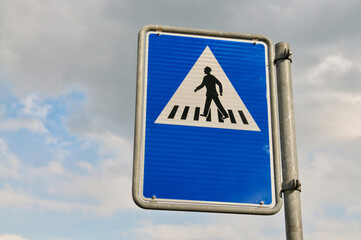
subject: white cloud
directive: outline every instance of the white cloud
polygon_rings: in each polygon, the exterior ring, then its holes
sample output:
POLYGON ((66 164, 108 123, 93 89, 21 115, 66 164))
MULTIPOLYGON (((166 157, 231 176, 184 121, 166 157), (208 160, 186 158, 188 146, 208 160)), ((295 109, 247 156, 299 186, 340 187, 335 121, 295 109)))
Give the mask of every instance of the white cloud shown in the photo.
POLYGON ((0 192, 2 197, 0 199, 0 207, 4 208, 5 207, 12 207, 19 208, 17 207, 27 208, 29 203, 31 201, 30 197, 25 194, 24 192, 20 192, 15 190, 11 187, 8 185, 7 185, 2 188, 0 188, 0 192))
POLYGON ((59 192, 64 192, 67 196, 75 199, 80 198, 87 198, 97 203, 95 204, 91 204, 83 203, 83 210, 87 212, 92 212, 101 215, 111 215, 120 210, 136 208, 131 197, 131 179, 126 177, 110 175, 111 176, 105 176, 105 174, 88 176, 80 175, 73 175, 68 181, 63 183, 58 186, 62 190, 59 192))
POLYGON ((73 12, 74 8, 68 2, 48 1, 42 1, 24 2, 15 0, 10 3, 3 3, 0 8, 2 19, 8 23, 1 28, 1 33, 8 37, 2 41, 0 47, 5 54, 0 55, 0 61, 4 67, 3 72, 10 77, 14 85, 14 89, 17 93, 26 95, 28 94, 41 93, 46 95, 61 91, 66 87, 66 72, 71 67, 65 64, 68 59, 74 59, 79 53, 82 46, 79 41, 85 40, 83 38, 85 29, 79 21, 77 14, 73 12), (68 48, 78 49, 78 51, 72 51, 68 48), (73 40, 78 38, 78 42, 73 40))
POLYGON ((355 183, 359 181, 359 171, 361 168, 361 164, 357 156, 352 156, 352 153, 348 156, 331 149, 317 152, 310 156, 310 162, 302 162, 303 172, 302 170, 304 191, 302 193, 306 195, 305 200, 308 207, 317 207, 315 208, 322 207, 324 204, 329 205, 334 204, 342 207, 346 209, 350 204, 355 205, 361 201, 361 193, 355 189, 355 186, 350 183, 355 183), (312 196, 317 196, 317 198, 313 198, 312 196))
POLYGON ((59 140, 55 137, 53 136, 48 136, 45 140, 44 142, 46 146, 47 145, 53 144, 55 145, 57 144, 59 140))
POLYGON ((31 95, 27 97, 20 100, 20 101, 23 106, 24 107, 20 110, 20 114, 22 114, 38 118, 43 119, 46 117, 51 107, 49 104, 42 104, 37 96, 33 95, 31 95))
POLYGON ((0 202, 2 208, 10 207, 19 208, 45 209, 53 211, 79 211, 85 213, 93 213, 101 215, 110 215, 121 209, 135 208, 131 198, 131 170, 132 148, 130 143, 123 138, 109 131, 104 131, 89 129, 78 132, 78 136, 94 147, 98 150, 98 158, 95 163, 87 162, 86 158, 74 163, 79 169, 69 166, 65 168, 63 164, 72 153, 72 140, 62 139, 48 132, 39 117, 45 120, 49 106, 40 103, 39 99, 32 96, 23 101, 24 108, 20 112, 37 118, 32 119, 18 118, 8 118, 1 116, 1 130, 16 131, 24 128, 34 131, 48 133, 44 135, 44 145, 48 148, 47 152, 51 155, 49 159, 44 159, 45 163, 39 166, 32 166, 31 163, 21 162, 10 152, 5 141, 0 138, 0 171, 2 178, 16 178, 15 182, 8 183, 5 188, 1 190, 3 197, 0 202), (30 192, 22 190, 27 188, 35 192, 30 192))
POLYGON ((358 240, 361 235, 361 225, 359 221, 355 220, 332 219, 325 217, 324 218, 320 218, 316 220, 314 227, 315 230, 309 232, 305 234, 305 239, 317 239, 338 240, 345 240, 343 239, 352 240, 358 240))
POLYGON ((56 176, 60 176, 64 174, 65 170, 60 162, 53 161, 49 161, 48 163, 47 161, 47 165, 34 168, 28 167, 27 170, 29 175, 36 176, 40 176, 43 178, 48 178, 56 176))
POLYGON ((355 141, 361 137, 361 126, 358 122, 361 117, 360 99, 361 88, 358 80, 361 73, 358 60, 355 60, 359 54, 355 51, 355 55, 348 55, 342 54, 338 48, 337 52, 333 51, 334 53, 326 55, 318 60, 319 61, 305 71, 299 73, 293 77, 296 84, 294 96, 296 122, 298 142, 303 151, 312 151, 322 146, 326 146, 330 144, 335 145, 344 141, 355 141))
POLYGON ((2 197, 0 199, 0 207, 3 208, 27 209, 36 209, 43 210, 43 209, 55 211, 71 211, 78 210, 82 211, 86 208, 83 204, 63 201, 50 200, 37 197, 30 193, 20 188, 15 189, 8 185, 6 185, 2 188, 0 188, 0 193, 2 197))
POLYGON ((105 155, 113 154, 114 155, 124 157, 124 160, 128 160, 129 161, 132 157, 132 144, 123 138, 114 134, 110 132, 105 132, 101 134, 91 134, 87 136, 91 139, 96 140, 100 143, 101 143, 100 152, 98 153, 105 155))
POLYGON ((66 149, 62 146, 60 144, 60 146, 54 149, 53 149, 50 151, 53 155, 53 159, 57 161, 61 161, 67 158, 71 153, 71 151, 66 149))
MULTIPOLYGON (((47 114, 51 106, 46 104, 40 104, 39 100, 34 96, 21 100, 20 98, 21 105, 23 105, 22 109, 18 110, 14 106, 15 112, 15 117, 9 117, 7 113, 7 109, 5 105, 0 105, 0 131, 16 131, 24 129, 34 132, 41 133, 49 133, 45 126, 43 121, 47 114)), ((13 105, 17 105, 14 102, 13 105)))
POLYGON ((80 162, 77 162, 77 164, 80 168, 85 170, 89 172, 92 172, 94 170, 94 166, 91 164, 87 162, 82 161, 78 161, 80 162))
POLYGON ((4 235, 0 235, 0 240, 30 240, 19 235, 13 234, 2 234, 4 235))
POLYGON ((99 215, 110 215, 122 209, 130 209, 135 207, 131 197, 131 170, 130 147, 128 143, 120 138, 109 133, 102 135, 92 135, 92 141, 97 142, 100 146, 99 158, 94 164, 84 161, 80 161, 74 164, 84 171, 77 171, 79 169, 65 168, 62 163, 63 159, 55 158, 48 161, 43 165, 35 167, 24 165, 19 168, 20 162, 10 153, 4 141, 0 142, 0 156, 5 156, 6 158, 0 159, 0 173, 5 172, 3 176, 10 175, 17 178, 17 182, 11 184, 7 184, 0 192, 1 198, 0 203, 0 207, 5 208, 9 207, 18 208, 45 209, 53 211, 77 211, 85 213, 91 213, 99 215), (12 158, 13 164, 8 163, 12 158), (31 191, 24 191, 27 187, 31 191))
POLYGON ((21 129, 26 129, 34 132, 41 133, 47 133, 48 131, 44 125, 43 122, 37 119, 25 118, 8 118, 6 119, 0 119, 0 130, 7 131, 17 131, 21 129))
POLYGON ((320 143, 318 145, 333 142, 337 142, 360 139, 361 135, 361 126, 358 121, 361 117, 361 108, 360 110, 361 99, 360 94, 336 91, 320 91, 312 96, 309 95, 305 98, 310 97, 303 104, 303 106, 300 112, 295 111, 298 117, 296 120, 300 128, 305 129, 303 133, 299 131, 301 135, 308 134, 312 134, 313 138, 308 140, 310 145, 316 142, 320 143))
POLYGON ((57 189, 62 189, 66 195, 77 198, 87 196, 99 203, 95 206, 90 206, 89 210, 102 215, 108 215, 122 209, 127 209, 135 207, 131 197, 131 165, 132 153, 131 145, 126 141, 118 136, 108 132, 103 134, 97 133, 89 133, 83 138, 90 139, 99 144, 99 153, 101 157, 96 165, 81 161, 77 165, 86 172, 82 174, 73 173, 69 173, 68 180, 61 183, 57 189))
POLYGON ((343 57, 345 56, 339 55, 329 55, 331 56, 327 56, 323 59, 322 59, 320 63, 312 69, 310 70, 309 75, 307 78, 309 83, 309 84, 313 85, 320 84, 329 84, 328 80, 335 75, 341 76, 343 74, 355 67, 357 68, 357 65, 350 59, 343 57))
POLYGON ((246 240, 250 239, 255 240, 267 239, 271 240, 282 239, 284 235, 283 226, 280 216, 265 217, 259 216, 244 216, 238 215, 234 216, 220 215, 217 218, 214 214, 206 221, 196 223, 174 224, 158 224, 151 221, 143 221, 138 228, 134 230, 137 237, 137 239, 162 240, 201 240, 205 239, 210 240, 215 240, 219 239, 226 240, 234 240, 232 239, 246 240))
MULTIPOLYGON (((86 141, 82 146, 83 149, 88 149, 90 142, 98 144, 98 153, 102 156, 110 156, 110 159, 104 159, 102 163, 102 168, 114 169, 113 164, 117 164, 121 163, 128 168, 130 168, 132 161, 133 153, 132 144, 126 139, 116 134, 109 131, 102 131, 98 129, 91 129, 93 128, 85 129, 79 129, 75 126, 70 126, 70 131, 77 134, 77 136, 86 141)), ((124 173, 124 169, 120 172, 124 173)))
MULTIPOLYGON (((110 17, 107 11, 114 11, 107 6, 112 4, 112 1, 88 0, 85 8, 81 2, 73 1, 45 1, 36 0, 32 3, 15 0, 5 4, 0 4, 0 14, 2 21, 8 23, 0 28, 0 34, 7 37, 2 39, 0 46, 0 62, 4 79, 12 83, 12 90, 16 96, 27 99, 27 111, 38 116, 44 116, 49 109, 43 105, 39 108, 28 108, 36 102, 27 96, 52 97, 78 89, 85 92, 88 102, 84 110, 88 115, 91 123, 96 122, 98 128, 114 132, 132 134, 133 130, 129 127, 132 123, 133 115, 135 83, 135 71, 132 72, 128 69, 135 69, 135 54, 137 30, 126 26, 121 19, 110 17)), ((119 6, 122 13, 128 3, 124 3, 119 6)), ((89 125, 87 120, 84 125, 89 125)))
POLYGON ((359 160, 359 156, 360 152, 359 145, 360 140, 355 140, 353 139, 348 141, 334 141, 325 145, 321 143, 311 151, 307 152, 307 155, 302 154, 304 157, 300 163, 304 170, 305 180, 310 185, 308 189, 314 191, 313 194, 316 194, 321 202, 328 198, 330 202, 339 202, 345 205, 354 201, 361 201, 361 192, 357 191, 353 191, 353 184, 351 183, 357 182, 358 170, 361 169, 361 164, 359 160), (345 198, 341 201, 344 195, 339 193, 343 193, 353 197, 345 198), (319 191, 319 187, 324 190, 319 191))
POLYGON ((8 148, 7 143, 1 137, 0 140, 0 178, 9 178, 7 177, 17 178, 19 174, 19 172, 21 165, 20 161, 17 158, 8 148))
POLYGON ((360 153, 359 140, 345 140, 337 141, 334 138, 333 143, 313 142, 313 151, 300 152, 299 157, 300 174, 302 185, 301 199, 303 212, 304 232, 305 239, 330 239, 334 240, 345 239, 358 239, 361 233, 359 217, 361 212, 359 206, 361 199, 361 192, 355 187, 359 181, 359 172, 361 165, 359 158, 360 153))

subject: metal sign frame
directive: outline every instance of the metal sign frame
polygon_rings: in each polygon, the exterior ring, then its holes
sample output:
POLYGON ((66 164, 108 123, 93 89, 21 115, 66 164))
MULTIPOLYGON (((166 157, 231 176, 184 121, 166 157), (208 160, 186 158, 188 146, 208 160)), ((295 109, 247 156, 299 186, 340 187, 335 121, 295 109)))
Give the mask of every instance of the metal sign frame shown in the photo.
POLYGON ((274 62, 275 56, 273 43, 270 39, 262 35, 235 33, 195 29, 182 28, 165 26, 149 25, 142 28, 139 33, 138 38, 137 81, 135 126, 134 147, 133 184, 132 194, 134 201, 140 208, 166 210, 191 211, 246 214, 259 215, 271 215, 277 213, 282 208, 281 193, 281 182, 280 151, 278 117, 277 98, 277 90, 275 77, 274 62), (143 134, 145 123, 144 124, 145 94, 145 59, 146 37, 149 31, 179 34, 184 34, 192 36, 199 36, 210 37, 239 40, 260 41, 267 45, 268 55, 268 72, 270 100, 271 129, 273 152, 273 161, 274 195, 275 203, 270 207, 261 205, 255 206, 224 204, 217 203, 212 204, 195 201, 182 202, 176 201, 160 201, 156 198, 152 199, 145 199, 142 195, 142 180, 141 172, 143 171, 142 150, 143 134))

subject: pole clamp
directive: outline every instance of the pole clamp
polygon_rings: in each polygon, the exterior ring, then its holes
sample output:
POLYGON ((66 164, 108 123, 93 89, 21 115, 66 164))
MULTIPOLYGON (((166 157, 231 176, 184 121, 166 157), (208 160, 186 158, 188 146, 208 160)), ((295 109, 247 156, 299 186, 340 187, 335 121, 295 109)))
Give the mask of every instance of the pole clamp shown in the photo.
POLYGON ((163 33, 163 26, 159 25, 157 25, 156 27, 156 31, 159 35, 162 31, 163 33))
POLYGON ((301 183, 299 179, 293 179, 287 183, 284 183, 282 184, 282 188, 281 192, 286 192, 284 191, 292 190, 292 191, 296 190, 301 192, 301 183))
POLYGON ((289 48, 284 49, 282 52, 281 52, 275 56, 274 63, 275 63, 279 60, 290 60, 292 64, 292 53, 289 48))

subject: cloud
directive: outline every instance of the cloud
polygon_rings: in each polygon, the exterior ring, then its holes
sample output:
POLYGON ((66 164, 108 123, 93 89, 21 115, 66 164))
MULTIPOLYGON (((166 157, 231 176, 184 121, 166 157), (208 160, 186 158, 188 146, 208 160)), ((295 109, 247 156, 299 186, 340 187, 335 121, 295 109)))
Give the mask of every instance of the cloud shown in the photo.
POLYGON ((34 169, 28 169, 28 172, 22 172, 26 176, 22 179, 29 181, 28 183, 22 182, 25 188, 29 184, 35 184, 39 187, 30 187, 31 190, 25 190, 21 187, 15 188, 9 185, 5 185, 0 191, 1 196, 0 203, 0 208, 28 209, 58 211, 89 213, 99 215, 111 215, 120 210, 135 208, 131 198, 131 179, 123 176, 116 176, 106 171, 100 173, 96 171, 89 174, 81 174, 67 171, 57 163, 50 163, 49 165, 34 169))
POLYGON ((19 171, 21 167, 21 163, 15 155, 9 151, 8 146, 4 139, 0 138, 0 178, 17 178, 19 175, 19 171))
POLYGON ((0 130, 5 131, 17 131, 21 129, 24 129, 40 133, 47 133, 48 131, 44 125, 41 121, 37 119, 21 118, 10 118, 6 119, 0 119, 0 130))
POLYGON ((29 97, 30 101, 25 99, 24 107, 20 110, 15 109, 15 117, 11 117, 7 116, 7 109, 5 105, 1 105, 0 112, 0 131, 17 131, 23 129, 38 133, 48 133, 48 131, 44 124, 42 119, 38 119, 46 116, 47 112, 51 105, 45 105, 43 108, 33 102, 34 97, 29 97), (25 117, 21 115, 26 115, 25 117))
POLYGON ((0 240, 30 240, 19 235, 13 234, 2 234, 4 235, 0 235, 0 240))
POLYGON ((66 168, 63 163, 67 158, 54 158, 39 166, 33 166, 20 162, 9 150, 4 140, 0 139, 0 169, 1 177, 6 179, 15 178, 15 181, 5 181, 5 185, 0 191, 1 198, 0 203, 1 208, 31 209, 40 210, 44 209, 52 211, 77 211, 86 214, 107 215, 111 215, 120 210, 135 208, 131 195, 131 147, 127 142, 118 137, 109 133, 104 135, 100 135, 92 134, 88 139, 99 144, 99 151, 95 162, 79 161, 75 162, 73 167, 69 166, 66 168))
MULTIPOLYGON (((66 117, 47 115, 51 106, 35 95, 31 95, 19 100, 20 104, 14 104, 10 115, 21 116, 17 118, 7 118, 6 106, 2 105, 0 122, 1 130, 12 131, 17 131, 24 128, 37 133, 46 133, 38 137, 46 149, 41 155, 42 159, 36 159, 36 164, 25 158, 20 160, 12 153, 4 140, 0 138, 0 168, 1 178, 5 179, 4 186, 0 191, 3 197, 0 202, 1 208, 29 209, 55 211, 77 211, 85 214, 110 215, 120 210, 134 208, 131 196, 131 182, 132 146, 126 139, 103 128, 81 128, 81 124, 70 131, 73 136, 67 136, 65 127, 60 135, 53 135, 59 133, 59 127, 46 129, 44 124, 57 123, 66 117), (87 152, 90 148, 94 148, 94 156, 90 156, 87 152), (23 118, 23 114, 33 118, 23 118), (78 143, 80 147, 79 152, 76 148, 78 143), (70 158, 73 163, 69 162, 70 158)), ((65 104, 61 98, 53 100, 54 106, 65 104)), ((78 108, 71 109, 76 112, 78 108)))
POLYGON ((1 11, 2 17, 8 24, 1 28, 2 34, 6 34, 8 37, 2 41, 1 48, 6 53, 0 57, 0 61, 4 64, 3 73, 7 75, 12 81, 15 92, 22 95, 35 94, 41 93, 46 95, 61 92, 69 81, 66 81, 66 72, 70 66, 65 64, 68 59, 74 59, 82 48, 79 42, 83 35, 85 30, 71 7, 65 2, 50 1, 46 2, 40 1, 35 1, 31 3, 24 3, 16 0, 8 4, 1 4, 1 11), (79 46, 79 50, 75 52, 70 52, 70 48, 77 49, 79 46), (78 42, 73 40, 78 38, 78 42))
POLYGON ((102 215, 109 215, 119 210, 124 209, 134 208, 134 204, 131 198, 131 176, 132 152, 131 145, 123 139, 110 133, 101 134, 95 133, 90 133, 81 136, 87 139, 91 139, 99 144, 98 154, 101 156, 97 165, 82 161, 78 162, 79 168, 86 171, 82 174, 70 173, 67 176, 68 180, 61 183, 57 189, 63 189, 65 195, 76 198, 83 198, 87 196, 99 203, 95 206, 90 206, 90 210, 102 215))
POLYGON ((220 215, 217 217, 212 217, 210 214, 208 220, 198 221, 195 223, 190 222, 183 224, 171 224, 166 223, 162 224, 153 223, 152 221, 143 221, 138 228, 134 229, 137 239, 162 240, 200 240, 204 239, 215 240, 219 239, 230 240, 236 239, 245 240, 249 239, 256 240, 265 239, 274 240, 283 238, 284 233, 282 227, 280 216, 272 217, 273 219, 261 217, 262 216, 244 216, 236 215, 237 217, 229 215, 220 215))
POLYGON ((351 60, 341 55, 329 55, 331 56, 326 56, 321 62, 310 71, 308 78, 309 84, 313 85, 318 84, 327 84, 329 79, 335 74, 340 75, 344 74, 355 66, 355 63, 351 60))
POLYGON ((94 142, 99 144, 98 153, 103 156, 111 156, 111 158, 103 161, 103 167, 108 169, 109 171, 113 171, 117 170, 119 174, 120 173, 125 174, 124 170, 131 172, 130 169, 132 164, 132 160, 133 154, 132 144, 127 138, 108 130, 112 128, 111 126, 105 127, 110 122, 96 121, 100 119, 94 119, 88 118, 87 114, 81 113, 75 113, 75 115, 69 117, 67 121, 67 127, 69 132, 75 134, 85 142, 82 146, 83 150, 89 148, 90 142, 94 142), (119 170, 120 164, 117 169, 112 166, 115 162, 116 165, 121 163, 123 166, 119 170), (88 124, 84 124, 85 121, 88 124))
POLYGON ((310 157, 310 162, 302 162, 303 172, 302 170, 304 191, 303 192, 307 197, 305 199, 307 206, 313 210, 316 205, 319 209, 328 208, 325 206, 336 205, 342 207, 344 212, 349 206, 354 205, 361 201, 361 194, 358 194, 350 183, 357 182, 359 177, 359 169, 361 169, 361 164, 358 159, 358 156, 354 156, 355 152, 351 154, 351 149, 348 156, 331 149, 326 149, 313 153, 310 157), (317 198, 313 198, 310 196, 317 196, 317 198))
POLYGON ((35 182, 38 187, 26 189, 27 183, 23 182, 20 186, 15 188, 8 184, 4 185, 0 190, 1 197, 0 202, 0 208, 5 208, 43 210, 61 212, 80 212, 84 214, 107 215, 111 215, 120 210, 125 209, 134 208, 131 197, 131 180, 126 177, 110 175, 106 177, 107 172, 100 174, 96 172, 91 175, 79 174, 73 173, 65 170, 57 163, 51 163, 46 167, 42 167, 35 169, 29 169, 22 172, 26 176, 22 179, 28 181, 32 186, 35 182))
POLYGON ((77 209, 86 212, 94 213, 100 215, 111 215, 120 210, 131 209, 135 208, 131 198, 131 180, 128 178, 120 176, 106 176, 102 174, 98 175, 89 175, 91 176, 77 175, 70 176, 68 180, 59 184, 57 190, 53 188, 55 196, 62 192, 67 198, 76 199, 81 199, 88 198, 91 202, 96 202, 92 204, 87 203, 87 201, 82 201, 82 208, 77 209))
POLYGON ((345 55, 340 51, 333 53, 319 58, 317 63, 302 73, 297 73, 294 78, 295 88, 294 97, 297 134, 299 144, 303 151, 308 151, 316 149, 329 144, 341 143, 345 141, 358 140, 361 136, 361 127, 357 120, 361 117, 360 103, 361 85, 357 83, 361 73, 358 61, 355 56, 345 55))
POLYGON ((47 165, 38 167, 36 168, 28 168, 29 174, 35 176, 40 176, 44 177, 48 176, 60 176, 64 174, 65 170, 61 164, 62 163, 54 161, 50 161, 46 163, 48 164, 47 165))
POLYGON ((20 114, 26 115, 42 119, 46 119, 45 118, 51 108, 52 107, 48 104, 42 104, 37 96, 33 95, 31 95, 27 97, 20 100, 20 101, 23 106, 24 107, 20 110, 20 114))
POLYGON ((329 1, 324 0, 318 1, 291 1, 283 0, 272 3, 266 0, 251 1, 253 2, 237 1, 232 1, 232 3, 226 5, 229 10, 229 25, 236 29, 243 29, 247 32, 264 34, 272 39, 276 41, 291 41, 291 45, 315 50, 316 46, 328 44, 335 44, 342 39, 359 38, 359 33, 352 28, 347 26, 353 26, 355 22, 359 21, 361 17, 357 13, 361 7, 360 1, 354 0, 346 0, 347 4, 335 0, 329 1), (324 11, 327 4, 326 11, 324 11))
POLYGON ((29 193, 21 189, 13 189, 10 185, 6 185, 2 188, 0 188, 1 199, 0 200, 0 208, 31 209, 40 209, 40 210, 44 209, 56 211, 65 211, 80 210, 84 210, 85 206, 80 203, 76 203, 61 201, 54 201, 40 198, 36 197, 29 193))
POLYGON ((331 219, 325 217, 317 220, 314 227, 317 230, 305 234, 305 239, 317 239, 340 240, 347 239, 350 240, 357 240, 361 234, 361 225, 359 221, 355 220, 331 219))
POLYGON ((94 170, 94 166, 91 164, 87 162, 81 161, 76 163, 78 164, 77 165, 82 169, 87 171, 88 172, 92 172, 94 170))
POLYGON ((309 138, 312 134, 312 138, 307 140, 307 142, 301 142, 302 146, 309 147, 313 146, 315 148, 331 143, 354 140, 360 139, 361 135, 361 127, 358 120, 361 116, 361 112, 359 107, 361 103, 361 99, 359 94, 339 91, 324 91, 320 90, 317 94, 306 94, 309 98, 304 100, 305 102, 299 104, 304 106, 296 108, 296 127, 298 124, 298 129, 303 129, 303 131, 297 131, 301 140, 309 138))
MULTIPOLYGON (((37 1, 30 3, 25 3, 15 0, 8 4, 1 4, 0 13, 3 22, 8 22, 0 30, 1 35, 7 37, 0 43, 0 61, 4 78, 12 83, 12 90, 15 95, 22 98, 33 95, 41 97, 55 97, 76 90, 85 91, 89 101, 84 110, 95 122, 108 122, 107 126, 112 132, 127 133, 129 137, 134 132, 130 127, 134 114, 135 70, 137 33, 138 29, 130 31, 122 21, 116 21, 107 15, 104 9, 108 1, 89 0, 85 8, 80 2, 37 1), (134 69, 133 73, 128 69, 134 69)), ((31 109, 31 114, 44 115, 47 108, 43 106, 39 109, 31 109)), ((37 102, 28 98, 26 104, 37 102)), ((119 7, 123 8, 128 4, 122 3, 119 7)))

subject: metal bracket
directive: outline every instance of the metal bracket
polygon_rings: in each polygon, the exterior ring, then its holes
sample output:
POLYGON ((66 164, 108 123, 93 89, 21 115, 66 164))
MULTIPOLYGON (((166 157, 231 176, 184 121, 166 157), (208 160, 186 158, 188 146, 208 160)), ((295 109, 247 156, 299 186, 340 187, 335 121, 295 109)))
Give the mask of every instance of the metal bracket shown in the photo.
POLYGON ((286 60, 290 60, 292 64, 292 51, 291 53, 290 49, 286 48, 288 49, 284 49, 284 51, 276 55, 275 58, 274 63, 275 63, 279 60, 285 59, 286 60))
POLYGON ((157 25, 156 27, 156 31, 159 36, 162 31, 163 33, 163 27, 161 25, 157 25))
POLYGON ((297 190, 301 192, 301 183, 299 179, 295 179, 291 180, 291 181, 287 183, 283 183, 282 186, 281 192, 284 192, 290 190, 297 190))

